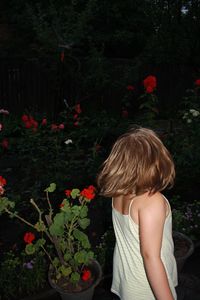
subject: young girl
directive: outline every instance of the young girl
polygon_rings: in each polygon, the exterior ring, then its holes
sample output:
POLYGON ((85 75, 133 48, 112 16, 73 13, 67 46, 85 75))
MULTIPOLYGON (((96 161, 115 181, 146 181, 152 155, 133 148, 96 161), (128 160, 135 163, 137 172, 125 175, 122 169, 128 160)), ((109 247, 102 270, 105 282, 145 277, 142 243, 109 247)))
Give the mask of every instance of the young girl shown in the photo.
POLYGON ((174 181, 175 173, 173 161, 170 154, 156 134, 152 130, 145 128, 139 128, 137 129, 132 129, 118 138, 113 147, 110 154, 104 163, 97 179, 101 194, 107 197, 112 197, 112 213, 113 225, 116 238, 116 242, 113 260, 113 278, 111 291, 119 296, 121 300, 173 300, 177 299, 175 288, 177 284, 177 270, 174 255, 174 247, 172 237, 172 216, 169 202, 161 192, 168 186, 172 186, 174 181))

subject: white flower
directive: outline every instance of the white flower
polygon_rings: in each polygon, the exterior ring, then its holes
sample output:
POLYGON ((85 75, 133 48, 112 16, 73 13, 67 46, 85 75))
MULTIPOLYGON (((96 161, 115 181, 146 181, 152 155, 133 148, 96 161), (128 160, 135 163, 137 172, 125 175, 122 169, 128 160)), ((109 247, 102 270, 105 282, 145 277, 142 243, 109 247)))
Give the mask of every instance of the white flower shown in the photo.
POLYGON ((0 109, 0 114, 3 114, 8 115, 9 113, 9 111, 4 109, 0 109))
POLYGON ((73 143, 71 139, 67 139, 64 143, 67 145, 73 143))
POLYGON ((198 111, 194 109, 191 109, 189 110, 191 114, 195 117, 199 116, 200 115, 199 111, 198 111))
POLYGON ((193 121, 191 119, 187 119, 187 123, 191 123, 193 121))

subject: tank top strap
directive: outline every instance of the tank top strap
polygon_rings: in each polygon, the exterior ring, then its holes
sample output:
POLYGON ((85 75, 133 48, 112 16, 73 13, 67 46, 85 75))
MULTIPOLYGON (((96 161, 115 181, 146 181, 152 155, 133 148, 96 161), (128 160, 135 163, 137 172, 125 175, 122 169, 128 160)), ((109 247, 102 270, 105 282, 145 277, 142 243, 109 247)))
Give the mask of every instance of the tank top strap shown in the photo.
POLYGON ((166 202, 168 206, 169 212, 170 214, 171 210, 171 206, 167 198, 162 194, 162 195, 166 202))
POLYGON ((134 200, 133 198, 130 202, 128 212, 129 217, 130 216, 131 208, 132 204, 134 200))

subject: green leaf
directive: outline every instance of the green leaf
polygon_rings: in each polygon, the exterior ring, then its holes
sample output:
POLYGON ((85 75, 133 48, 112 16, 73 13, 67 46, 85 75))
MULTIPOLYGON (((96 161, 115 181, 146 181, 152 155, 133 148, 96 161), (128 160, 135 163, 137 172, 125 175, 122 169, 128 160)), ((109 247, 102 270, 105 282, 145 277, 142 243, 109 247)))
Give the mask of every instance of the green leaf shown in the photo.
POLYGON ((33 254, 34 252, 35 254, 35 249, 36 251, 35 246, 35 245, 31 243, 32 244, 27 244, 25 248, 25 252, 29 255, 33 254))
POLYGON ((70 260, 71 258, 71 254, 69 253, 65 253, 64 258, 64 259, 66 262, 70 260))
POLYGON ((43 221, 40 221, 35 224, 35 228, 38 232, 42 232, 46 230, 46 227, 43 221))
POLYGON ((69 276, 70 275, 72 271, 71 267, 67 267, 63 265, 60 267, 60 272, 61 272, 63 276, 69 276))
POLYGON ((3 197, 1 198, 0 199, 0 212, 4 212, 5 208, 14 208, 15 204, 15 203, 9 200, 8 199, 7 197, 3 197))
POLYGON ((78 282, 80 278, 80 274, 77 272, 73 272, 71 275, 70 281, 72 282, 70 283, 74 283, 74 284, 78 282))
POLYGON ((89 225, 90 223, 90 219, 86 218, 82 219, 80 219, 79 218, 78 223, 82 229, 86 229, 89 225))
POLYGON ((87 256, 87 252, 84 250, 77 252, 76 253, 74 256, 75 261, 80 264, 84 263, 87 256))
POLYGON ((85 248, 90 248, 90 245, 87 235, 81 231, 77 229, 74 229, 73 234, 74 237, 81 242, 82 246, 85 248))
POLYGON ((88 212, 88 207, 86 206, 82 206, 80 212, 80 216, 81 218, 85 218, 87 216, 88 212))
POLYGON ((36 243, 35 242, 35 247, 39 248, 40 247, 45 245, 46 241, 44 238, 40 238, 42 239, 38 239, 36 243))
POLYGON ((56 189, 56 184, 55 183, 51 183, 48 188, 47 188, 43 191, 51 193, 55 191, 56 189))
POLYGON ((58 258, 56 256, 53 260, 53 265, 56 269, 58 267, 59 263, 60 263, 58 258))
POLYGON ((87 256, 88 262, 89 260, 94 258, 94 252, 90 251, 88 253, 87 251, 87 256))
POLYGON ((71 210, 74 215, 75 216, 79 216, 80 212, 80 208, 82 207, 75 205, 74 205, 71 210))
POLYGON ((66 215, 62 212, 57 214, 56 214, 53 220, 53 222, 50 226, 49 229, 50 233, 54 236, 62 236, 64 232, 65 216, 66 215))
POLYGON ((80 194, 80 190, 78 189, 72 189, 71 194, 72 199, 73 199, 77 198, 80 194))

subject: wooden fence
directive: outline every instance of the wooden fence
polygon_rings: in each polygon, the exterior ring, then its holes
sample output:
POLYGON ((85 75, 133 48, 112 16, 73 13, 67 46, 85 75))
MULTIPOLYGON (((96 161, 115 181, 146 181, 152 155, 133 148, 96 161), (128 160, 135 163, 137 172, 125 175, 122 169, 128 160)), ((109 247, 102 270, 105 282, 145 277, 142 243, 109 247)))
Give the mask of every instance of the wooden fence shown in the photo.
MULTIPOLYGON (((59 62, 52 62, 52 60, 41 61, 38 59, 4 59, 0 58, 0 107, 8 110, 17 114, 21 114, 28 111, 32 111, 47 114, 53 117, 65 108, 64 102, 64 98, 76 101, 76 95, 79 100, 79 83, 73 68, 70 71, 66 64, 65 66, 59 62)), ((174 103, 180 101, 185 92, 185 89, 191 87, 193 82, 200 70, 188 65, 170 65, 166 64, 159 66, 143 66, 140 70, 140 74, 137 75, 141 82, 144 77, 149 74, 155 74, 158 79, 158 94, 159 100, 164 110, 174 106, 174 103)), ((126 67, 135 63, 130 60, 116 60, 110 60, 110 65, 108 68, 108 73, 111 72, 111 79, 119 82, 121 78, 126 78, 126 67)), ((109 87, 106 91, 102 91, 104 94, 103 104, 106 108, 109 104, 112 110, 116 110, 120 104, 123 94, 118 92, 117 88, 109 87)), ((95 105, 97 105, 99 95, 94 95, 94 97, 90 97, 95 105)), ((84 91, 84 98, 88 91, 84 91)), ((123 92, 127 91, 125 86, 123 92)), ((127 82, 129 85, 131 82, 127 82)))
POLYGON ((59 70, 56 65, 50 68, 51 64, 50 62, 45 65, 40 64, 39 60, 23 60, 9 59, 9 60, 0 60, 0 108, 8 109, 8 110, 17 114, 21 114, 25 111, 34 111, 42 113, 47 113, 53 116, 57 112, 58 106, 58 102, 62 96, 62 90, 59 84, 59 70))

